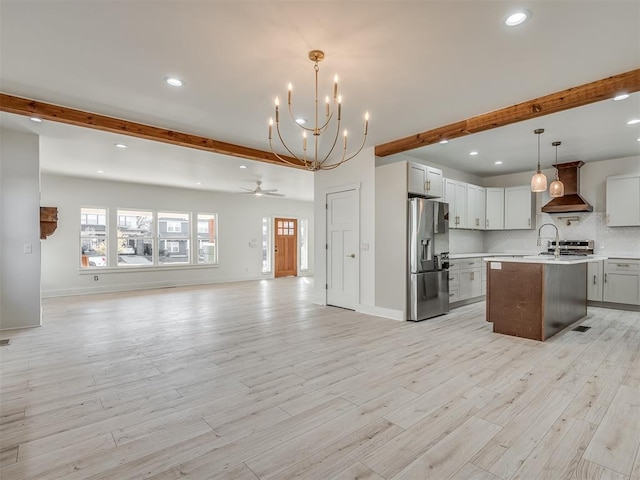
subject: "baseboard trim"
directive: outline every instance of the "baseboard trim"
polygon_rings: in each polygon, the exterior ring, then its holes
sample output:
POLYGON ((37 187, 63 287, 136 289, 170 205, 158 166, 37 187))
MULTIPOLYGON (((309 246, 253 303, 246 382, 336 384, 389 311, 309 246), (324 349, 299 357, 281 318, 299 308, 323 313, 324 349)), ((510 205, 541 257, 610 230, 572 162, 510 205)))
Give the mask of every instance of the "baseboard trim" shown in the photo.
POLYGON ((615 309, 629 311, 633 311, 640 312, 640 305, 627 304, 608 302, 603 302, 588 300, 586 305, 595 307, 615 309))
POLYGON ((166 288, 171 288, 204 285, 209 285, 221 283, 231 283, 249 281, 266 280, 261 274, 260 276, 255 276, 228 278, 222 278, 209 281, 191 281, 187 280, 183 281, 172 281, 152 282, 129 284, 123 284, 94 287, 84 287, 50 290, 44 290, 40 293, 42 298, 49 298, 109 293, 114 293, 132 291, 139 291, 166 288))
POLYGON ((387 308, 363 304, 359 304, 356 308, 357 312, 366 314, 385 318, 397 321, 405 321, 404 312, 400 310, 391 309, 387 308))

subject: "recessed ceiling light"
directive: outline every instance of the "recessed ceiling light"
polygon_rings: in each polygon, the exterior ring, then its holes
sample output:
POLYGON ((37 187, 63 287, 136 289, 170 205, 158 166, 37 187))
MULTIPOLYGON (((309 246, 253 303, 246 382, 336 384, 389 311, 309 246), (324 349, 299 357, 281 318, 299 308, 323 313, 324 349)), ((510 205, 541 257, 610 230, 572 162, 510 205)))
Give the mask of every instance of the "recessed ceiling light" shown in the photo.
POLYGON ((445 144, 449 143, 449 141, 445 139, 442 140, 438 142, 441 144, 445 144))
POLYGON ((504 163, 501 161, 497 161, 493 163, 496 165, 501 165, 504 163))
POLYGON ((640 138, 638 138, 637 141, 640 142, 640 138))
POLYGON ((113 145, 118 148, 123 149, 124 149, 128 148, 128 145, 121 143, 117 143, 113 145))
POLYGON ((636 118, 636 119, 629 120, 627 123, 628 125, 632 125, 640 123, 640 119, 636 118))
POLYGON ((613 98, 614 101, 620 101, 628 98, 631 96, 628 94, 624 93, 618 95, 613 98))
POLYGON ((469 154, 469 155, 474 156, 478 155, 480 153, 476 151, 471 151, 469 154))
POLYGON ((196 185, 202 185, 202 182, 196 182, 196 185))
POLYGON ((167 77, 166 79, 165 77, 165 82, 170 85, 175 87, 179 87, 183 86, 183 82, 179 79, 174 77, 167 77))
POLYGON ((296 118, 295 121, 298 125, 302 125, 306 124, 307 120, 304 118, 299 117, 301 118, 296 118))
POLYGON ((240 165, 240 168, 247 168, 247 166, 245 165, 240 165))
POLYGON ((531 15, 530 11, 524 10, 519 10, 508 15, 504 20, 504 24, 510 27, 517 26, 525 22, 531 15))
POLYGON ((102 170, 97 170, 96 173, 100 174, 104 174, 106 172, 102 170))
POLYGON ((43 120, 37 117, 30 117, 30 120, 37 123, 41 123, 42 121, 43 120))

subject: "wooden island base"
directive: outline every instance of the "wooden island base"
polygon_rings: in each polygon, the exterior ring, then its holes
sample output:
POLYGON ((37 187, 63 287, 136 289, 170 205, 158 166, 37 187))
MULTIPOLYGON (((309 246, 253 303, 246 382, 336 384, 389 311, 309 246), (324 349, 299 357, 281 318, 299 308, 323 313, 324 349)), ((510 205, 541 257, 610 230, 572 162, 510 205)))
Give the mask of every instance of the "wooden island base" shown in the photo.
POLYGON ((586 316, 587 306, 586 263, 571 264, 525 263, 494 261, 488 261, 487 266, 487 285, 486 320, 493 323, 493 332, 543 341, 586 316))

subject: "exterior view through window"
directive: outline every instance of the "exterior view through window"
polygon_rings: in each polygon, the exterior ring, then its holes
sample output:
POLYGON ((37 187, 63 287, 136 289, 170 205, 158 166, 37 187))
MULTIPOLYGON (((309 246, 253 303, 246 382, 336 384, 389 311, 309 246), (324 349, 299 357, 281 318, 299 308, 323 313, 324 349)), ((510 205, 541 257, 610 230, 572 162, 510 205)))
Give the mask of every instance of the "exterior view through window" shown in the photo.
POLYGON ((81 249, 81 268, 100 267, 108 267, 107 220, 107 211, 103 208, 81 208, 80 251, 81 249))
POLYGON ((118 210, 117 215, 117 244, 118 266, 153 266, 153 247, 154 243, 153 228, 153 213, 149 211, 118 210))
POLYGON ((217 215, 213 214, 198 214, 197 219, 197 230, 198 252, 198 258, 196 262, 206 264, 214 264, 218 263, 217 239, 217 215))
POLYGON ((190 215, 187 213, 170 213, 158 212, 158 237, 159 241, 158 254, 158 263, 162 265, 166 265, 190 263, 190 215))

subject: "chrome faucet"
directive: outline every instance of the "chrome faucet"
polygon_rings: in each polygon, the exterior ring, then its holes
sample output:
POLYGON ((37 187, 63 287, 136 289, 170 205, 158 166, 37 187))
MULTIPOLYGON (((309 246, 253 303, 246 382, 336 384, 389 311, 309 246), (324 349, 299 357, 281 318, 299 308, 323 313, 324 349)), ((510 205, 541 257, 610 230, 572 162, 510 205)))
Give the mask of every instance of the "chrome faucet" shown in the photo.
POLYGON ((555 242, 554 257, 557 261, 558 260, 560 255, 559 244, 559 233, 558 229, 556 225, 551 223, 545 223, 539 227, 537 241, 537 245, 541 247, 541 238, 540 233, 543 227, 548 226, 546 225, 552 226, 555 230, 556 231, 555 242))

